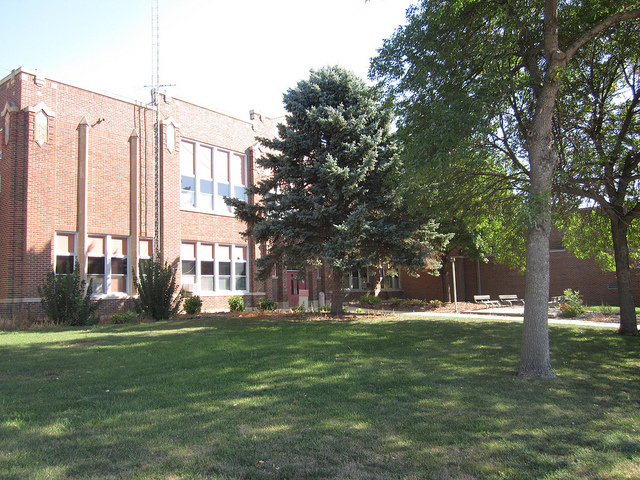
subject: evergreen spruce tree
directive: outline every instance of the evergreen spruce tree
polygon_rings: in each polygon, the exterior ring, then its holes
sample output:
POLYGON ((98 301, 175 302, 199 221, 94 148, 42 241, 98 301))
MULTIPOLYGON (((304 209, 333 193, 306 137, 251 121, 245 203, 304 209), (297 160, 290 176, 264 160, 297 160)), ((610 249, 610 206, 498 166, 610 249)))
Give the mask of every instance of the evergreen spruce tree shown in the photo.
POLYGON ((287 267, 303 270, 309 266, 323 263, 330 268, 333 288, 332 314, 341 315, 344 296, 344 277, 352 270, 385 264, 417 270, 430 263, 435 267, 439 266, 433 251, 446 245, 449 237, 438 234, 435 223, 411 216, 404 203, 399 180, 403 168, 390 129, 393 113, 389 106, 382 104, 380 93, 349 72, 337 67, 328 67, 311 73, 309 80, 302 81, 283 96, 287 113, 286 122, 278 126, 279 139, 257 139, 269 151, 256 162, 265 169, 265 177, 246 189, 253 203, 231 198, 225 200, 235 208, 236 217, 246 222, 248 227, 244 234, 267 246, 269 251, 257 261, 259 279, 267 279, 275 263, 284 262, 287 267))

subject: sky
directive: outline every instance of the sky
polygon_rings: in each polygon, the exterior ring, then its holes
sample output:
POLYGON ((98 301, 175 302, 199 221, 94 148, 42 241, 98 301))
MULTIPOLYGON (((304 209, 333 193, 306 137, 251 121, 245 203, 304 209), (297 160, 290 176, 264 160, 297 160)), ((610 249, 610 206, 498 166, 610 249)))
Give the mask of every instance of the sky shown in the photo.
MULTIPOLYGON (((309 77, 310 70, 336 64, 366 79, 371 57, 405 20, 407 9, 415 0, 159 0, 159 60, 160 82, 171 96, 245 119, 253 109, 271 118, 284 114, 282 95, 300 81, 309 77)), ((153 78, 153 0, 2 0, 4 48, 0 60, 0 80, 19 67, 37 70, 48 78, 145 102, 151 101, 150 88, 153 78)))

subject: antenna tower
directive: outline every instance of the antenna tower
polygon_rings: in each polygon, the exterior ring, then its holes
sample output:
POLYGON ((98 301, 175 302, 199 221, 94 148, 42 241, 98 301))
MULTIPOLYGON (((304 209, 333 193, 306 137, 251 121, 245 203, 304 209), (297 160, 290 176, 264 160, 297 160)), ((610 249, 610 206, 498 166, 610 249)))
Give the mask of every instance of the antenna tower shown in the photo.
POLYGON ((159 110, 159 92, 160 82, 159 77, 160 73, 159 64, 159 0, 152 0, 152 37, 153 41, 152 56, 152 96, 154 139, 154 228, 153 254, 156 260, 160 260, 161 246, 161 158, 162 145, 159 110))

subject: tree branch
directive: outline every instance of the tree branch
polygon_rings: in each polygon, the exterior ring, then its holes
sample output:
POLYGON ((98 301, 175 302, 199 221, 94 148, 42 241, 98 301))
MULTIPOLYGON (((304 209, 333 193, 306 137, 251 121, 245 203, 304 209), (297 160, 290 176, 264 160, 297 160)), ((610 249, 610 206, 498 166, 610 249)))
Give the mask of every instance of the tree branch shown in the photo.
POLYGON ((567 63, 579 49, 587 43, 595 38, 606 29, 614 25, 627 20, 638 18, 640 18, 640 8, 636 8, 632 10, 624 12, 620 12, 608 18, 585 33, 572 44, 569 47, 566 51, 566 59, 567 63))

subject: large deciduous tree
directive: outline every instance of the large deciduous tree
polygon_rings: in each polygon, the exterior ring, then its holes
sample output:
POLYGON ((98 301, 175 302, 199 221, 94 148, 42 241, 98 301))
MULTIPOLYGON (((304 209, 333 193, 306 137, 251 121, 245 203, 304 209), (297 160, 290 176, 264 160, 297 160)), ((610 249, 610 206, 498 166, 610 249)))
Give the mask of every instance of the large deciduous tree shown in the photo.
POLYGON ((555 377, 550 360, 548 324, 549 274, 549 237, 551 230, 551 206, 552 182, 559 159, 553 128, 556 104, 565 72, 573 65, 572 58, 582 47, 611 27, 640 15, 640 10, 622 1, 599 1, 515 0, 441 2, 437 0, 424 0, 408 13, 408 23, 387 40, 372 63, 372 75, 382 81, 399 104, 401 137, 409 148, 405 151, 415 161, 427 164, 431 172, 445 171, 457 189, 461 185, 452 171, 458 169, 503 176, 513 190, 522 192, 522 207, 518 215, 526 232, 526 302, 520 370, 520 376, 555 377))
POLYGON ((258 278, 268 278, 274 264, 282 262, 289 268, 303 269, 308 266, 323 263, 331 269, 333 287, 332 314, 341 314, 344 295, 344 277, 352 270, 388 264, 416 269, 423 268, 430 262, 437 266, 433 251, 446 245, 447 237, 437 233, 435 224, 410 215, 399 190, 402 167, 390 128, 394 112, 381 102, 381 93, 346 70, 335 66, 311 72, 310 78, 301 82, 285 94, 286 121, 278 126, 279 138, 258 140, 268 151, 256 163, 266 170, 262 179, 246 190, 255 201, 247 202, 236 199, 226 199, 227 203, 235 208, 235 216, 249 224, 245 234, 268 247, 266 254, 257 260, 258 278))
POLYGON ((559 145, 560 163, 553 185, 563 206, 573 205, 575 211, 558 215, 557 223, 565 232, 568 246, 578 255, 589 253, 606 266, 616 270, 620 310, 620 334, 637 336, 638 332, 630 270, 629 232, 635 219, 640 216, 640 80, 640 25, 636 22, 627 22, 609 30, 583 48, 574 58, 581 68, 571 69, 565 73, 555 124, 555 135, 559 145), (593 208, 588 211, 579 211, 586 205, 593 208), (608 219, 608 228, 603 228, 603 219, 608 219), (613 256, 613 266, 609 261, 613 256))

